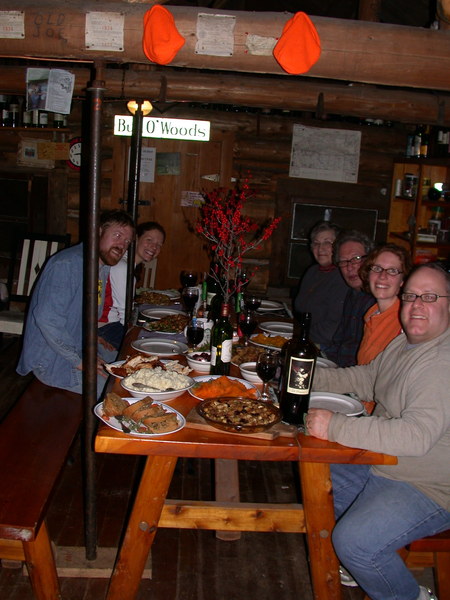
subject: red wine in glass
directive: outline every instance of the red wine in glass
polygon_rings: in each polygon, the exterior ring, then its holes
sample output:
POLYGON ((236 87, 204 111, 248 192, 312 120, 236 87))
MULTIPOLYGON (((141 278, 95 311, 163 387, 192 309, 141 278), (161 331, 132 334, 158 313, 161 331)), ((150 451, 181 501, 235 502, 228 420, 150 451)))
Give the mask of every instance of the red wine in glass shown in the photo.
POLYGON ((180 281, 183 288, 188 287, 192 287, 196 285, 197 283, 197 279, 198 277, 197 272, 190 270, 182 270, 180 274, 180 281))
POLYGON ((254 332, 258 324, 256 319, 251 312, 243 312, 239 320, 239 327, 244 335, 244 345, 247 346, 250 337, 254 332))
POLYGON ((268 382, 275 377, 278 365, 279 359, 278 355, 273 353, 269 351, 266 351, 258 355, 256 367, 256 372, 263 382, 263 389, 261 397, 262 400, 267 401, 269 400, 269 395, 267 391, 268 387, 268 382))
POLYGON ((181 298, 188 312, 192 315, 195 306, 199 298, 199 292, 198 288, 194 287, 187 287, 182 290, 181 298))
POLYGON ((189 346, 198 346, 202 341, 204 337, 204 328, 197 323, 196 325, 190 324, 187 328, 186 332, 186 336, 189 346))
POLYGON ((249 310, 257 310, 261 305, 262 300, 258 297, 253 295, 246 295, 248 294, 244 295, 244 304, 246 309, 249 310))

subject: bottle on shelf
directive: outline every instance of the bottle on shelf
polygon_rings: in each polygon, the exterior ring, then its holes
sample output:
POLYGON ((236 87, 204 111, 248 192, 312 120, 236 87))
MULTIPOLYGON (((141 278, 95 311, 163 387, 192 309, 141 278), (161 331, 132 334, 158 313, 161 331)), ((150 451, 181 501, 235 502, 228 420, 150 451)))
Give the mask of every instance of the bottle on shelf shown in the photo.
POLYGON ((20 120, 20 108, 19 101, 17 96, 11 96, 9 103, 9 126, 14 127, 18 127, 21 125, 20 120))
POLYGON ((220 316, 211 331, 211 362, 210 373, 216 375, 228 375, 230 369, 232 352, 233 329, 229 319, 230 305, 227 303, 222 303, 220 316))
POLYGON ((8 126, 9 122, 9 120, 8 99, 6 95, 0 95, 0 125, 4 127, 8 126))
POLYGON ((32 115, 32 127, 39 127, 39 111, 38 109, 34 109, 31 111, 32 115))
POLYGON ((419 124, 416 128, 414 135, 413 152, 413 157, 415 158, 419 158, 421 154, 422 141, 423 131, 423 126, 419 124))
POLYGON ((290 424, 303 425, 304 417, 308 410, 310 394, 318 352, 316 346, 309 340, 309 330, 311 319, 311 313, 302 313, 300 333, 287 342, 283 350, 284 366, 281 374, 279 402, 283 421, 290 424))
POLYGON ((63 128, 64 124, 64 118, 62 114, 58 113, 54 113, 53 118, 53 127, 59 129, 59 128, 63 128))
POLYGON ((47 128, 48 126, 48 112, 44 110, 39 110, 38 113, 38 127, 43 128, 47 128))
POLYGON ((430 132, 430 128, 429 126, 425 126, 422 133, 420 147, 420 157, 423 158, 427 158, 429 154, 430 132))
POLYGON ((29 110, 24 110, 22 116, 22 125, 23 127, 28 128, 32 126, 32 123, 33 111, 29 110))

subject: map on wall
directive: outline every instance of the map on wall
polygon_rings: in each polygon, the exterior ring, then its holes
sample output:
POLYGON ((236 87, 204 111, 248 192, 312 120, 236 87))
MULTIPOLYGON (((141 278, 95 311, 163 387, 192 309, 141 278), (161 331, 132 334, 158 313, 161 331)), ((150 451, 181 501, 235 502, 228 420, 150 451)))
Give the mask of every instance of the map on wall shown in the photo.
POLYGON ((293 131, 289 176, 294 177, 330 181, 357 183, 358 176, 361 136, 361 132, 348 130, 310 127, 294 124, 293 131))

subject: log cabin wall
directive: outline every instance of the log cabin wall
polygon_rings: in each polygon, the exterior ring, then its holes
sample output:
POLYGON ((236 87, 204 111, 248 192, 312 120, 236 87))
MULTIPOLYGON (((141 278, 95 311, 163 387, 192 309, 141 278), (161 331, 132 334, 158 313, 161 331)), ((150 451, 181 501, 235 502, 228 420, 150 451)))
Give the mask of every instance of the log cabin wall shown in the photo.
MULTIPOLYGON (((180 268, 196 268, 201 272, 208 268, 208 258, 203 240, 192 231, 198 215, 197 208, 179 206, 182 191, 205 191, 221 185, 231 186, 231 177, 240 180, 248 178, 256 196, 247 203, 248 214, 260 222, 280 214, 284 219, 270 241, 247 256, 251 269, 256 269, 252 286, 258 291, 286 294, 296 285, 297 279, 288 277, 287 271, 289 234, 291 223, 293 199, 309 204, 378 209, 377 240, 386 240, 386 222, 389 212, 387 191, 390 187, 393 160, 403 155, 408 127, 404 124, 377 127, 338 120, 315 120, 311 114, 251 111, 236 107, 211 108, 176 104, 161 108, 166 111, 160 114, 156 109, 152 116, 211 120, 212 139, 209 143, 160 140, 144 138, 143 146, 155 147, 158 153, 180 153, 180 175, 155 175, 155 183, 140 183, 139 221, 158 220, 167 230, 167 241, 158 261, 156 288, 177 287, 180 268), (289 177, 292 128, 297 123, 311 126, 360 130, 362 135, 358 184, 345 184, 293 178, 289 177), (220 176, 219 183, 204 176, 220 176)), ((126 114, 125 102, 105 101, 103 123, 102 208, 121 208, 127 192, 126 167, 130 138, 113 136, 112 127, 115 114, 126 114)), ((67 228, 75 242, 79 237, 83 213, 82 200, 80 205, 80 175, 63 166, 58 171, 67 173, 67 228)), ((81 135, 81 100, 74 103, 69 123, 72 137, 81 135)))

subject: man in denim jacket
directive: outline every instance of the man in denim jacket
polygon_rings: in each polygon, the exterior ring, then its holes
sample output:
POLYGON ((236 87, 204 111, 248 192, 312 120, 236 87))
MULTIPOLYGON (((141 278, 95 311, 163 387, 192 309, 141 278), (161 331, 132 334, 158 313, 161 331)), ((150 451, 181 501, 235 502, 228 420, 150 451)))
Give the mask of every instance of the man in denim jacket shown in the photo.
MULTIPOLYGON (((83 244, 81 243, 56 254, 50 258, 41 273, 33 292, 26 322, 22 351, 16 371, 22 376, 32 372, 39 380, 48 385, 82 393, 83 305, 83 244)), ((110 267, 118 263, 124 254, 134 237, 135 230, 133 221, 128 213, 118 210, 111 210, 103 213, 100 218, 98 300, 98 316, 102 313, 105 289, 110 267)), ((117 352, 108 345, 99 343, 97 362, 97 388, 99 396, 107 379, 102 367, 104 362, 114 360, 117 352)))

